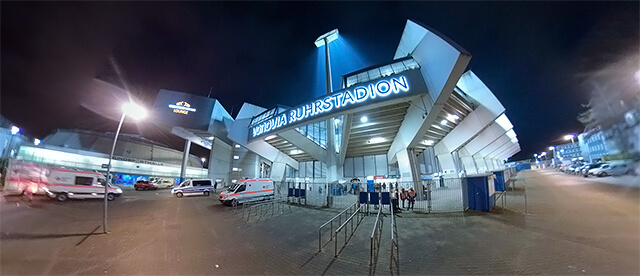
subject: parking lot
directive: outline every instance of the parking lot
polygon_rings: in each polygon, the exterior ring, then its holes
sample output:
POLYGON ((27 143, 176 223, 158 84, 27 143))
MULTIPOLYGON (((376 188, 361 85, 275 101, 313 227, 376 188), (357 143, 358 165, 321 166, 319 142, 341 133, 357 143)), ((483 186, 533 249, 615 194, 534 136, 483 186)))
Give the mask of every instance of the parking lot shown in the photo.
MULTIPOLYGON (((337 210, 295 207, 247 220, 240 213, 220 204, 214 196, 172 197, 169 190, 151 191, 125 191, 123 196, 109 203, 109 235, 101 234, 102 200, 72 200, 62 203, 41 199, 29 204, 19 199, 4 199, 0 204, 0 273, 4 275, 137 274, 170 275, 245 275, 249 274, 290 275, 328 275, 367 274, 372 217, 365 219, 344 251, 337 259, 333 259, 333 250, 330 246, 318 254, 318 227, 336 214, 337 210)), ((425 215, 405 211, 397 218, 401 274, 419 275, 430 274, 638 274, 640 253, 640 195, 637 188, 623 187, 590 181, 551 170, 521 171, 517 176, 515 193, 508 195, 506 208, 497 207, 491 212, 474 211, 425 215), (527 209, 521 209, 524 203, 522 193, 527 193, 527 209)), ((389 245, 389 221, 387 217, 384 222, 379 266, 375 274, 388 275, 389 245)))

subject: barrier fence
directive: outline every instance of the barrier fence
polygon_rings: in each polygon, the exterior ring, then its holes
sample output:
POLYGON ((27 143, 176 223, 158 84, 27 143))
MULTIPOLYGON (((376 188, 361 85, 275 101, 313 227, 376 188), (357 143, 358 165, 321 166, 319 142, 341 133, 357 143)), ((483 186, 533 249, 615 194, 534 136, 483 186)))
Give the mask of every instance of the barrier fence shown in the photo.
POLYGON ((291 205, 287 203, 287 201, 283 199, 273 199, 265 201, 255 204, 243 209, 242 218, 245 219, 246 214, 246 221, 249 221, 253 215, 258 217, 258 220, 271 211, 272 218, 276 213, 283 213, 287 207, 291 213, 291 205))
POLYGON ((360 205, 352 215, 341 225, 335 230, 334 235, 334 258, 337 258, 339 254, 338 245, 339 233, 344 230, 344 236, 342 248, 347 244, 355 232, 360 223, 366 215, 362 211, 364 205, 360 205), (354 218, 357 218, 358 220, 354 228, 353 224, 354 218))
POLYGON ((380 244, 382 235, 383 222, 383 218, 382 213, 383 208, 379 208, 374 225, 370 239, 370 250, 369 271, 369 275, 374 275, 376 270, 380 244))
POLYGON ((372 205, 378 205, 380 200, 385 204, 390 204, 384 200, 386 196, 391 197, 395 189, 408 191, 410 189, 414 189, 416 195, 411 208, 408 199, 402 200, 400 194, 398 199, 399 207, 405 210, 409 209, 426 213, 437 212, 450 212, 463 211, 462 184, 462 178, 426 180, 415 185, 411 182, 402 182, 386 184, 375 184, 373 189, 369 190, 370 186, 361 184, 357 190, 344 184, 332 183, 308 183, 285 181, 279 183, 276 190, 287 191, 282 194, 288 198, 288 202, 312 206, 342 209, 350 206, 357 202, 366 203, 376 200, 372 205), (364 192, 367 199, 363 202, 361 198, 364 192))
POLYGON ((354 202, 352 205, 347 208, 319 227, 318 232, 318 238, 319 252, 322 251, 322 229, 328 225, 330 226, 330 237, 329 241, 333 240, 334 226, 334 221, 338 220, 337 221, 337 226, 342 224, 343 216, 345 221, 348 219, 349 214, 354 213, 357 209, 358 211, 360 206, 356 203, 354 202))
POLYGON ((390 258, 389 269, 391 275, 399 275, 399 268, 400 264, 399 257, 399 250, 397 238, 397 227, 395 221, 395 217, 394 213, 393 208, 390 208, 391 212, 390 220, 391 238, 390 258))

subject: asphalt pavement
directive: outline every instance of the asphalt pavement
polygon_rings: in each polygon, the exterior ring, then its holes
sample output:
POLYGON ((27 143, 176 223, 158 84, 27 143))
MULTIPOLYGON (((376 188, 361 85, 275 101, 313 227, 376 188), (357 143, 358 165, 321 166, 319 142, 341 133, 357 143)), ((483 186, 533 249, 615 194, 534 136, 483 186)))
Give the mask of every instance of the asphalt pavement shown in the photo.
MULTIPOLYGON (((109 203, 108 235, 102 234, 102 200, 72 200, 62 203, 40 198, 28 203, 19 198, 7 198, 0 201, 0 275, 121 275, 126 274, 163 275, 360 275, 369 273, 369 255, 373 216, 365 217, 346 246, 339 245, 339 258, 334 258, 334 243, 323 241, 323 251, 318 252, 318 227, 336 214, 339 210, 282 205, 254 213, 248 218, 246 212, 221 205, 215 196, 171 197, 169 190, 151 191, 125 191, 123 196, 109 203)), ((548 170, 518 172, 513 190, 506 192, 504 208, 501 201, 491 212, 468 211, 464 212, 421 214, 405 211, 396 218, 399 244, 400 274, 419 275, 485 274, 640 275, 640 189, 633 187, 612 185, 548 170)), ((389 275, 390 232, 390 216, 383 219, 381 244, 375 274, 389 275)))

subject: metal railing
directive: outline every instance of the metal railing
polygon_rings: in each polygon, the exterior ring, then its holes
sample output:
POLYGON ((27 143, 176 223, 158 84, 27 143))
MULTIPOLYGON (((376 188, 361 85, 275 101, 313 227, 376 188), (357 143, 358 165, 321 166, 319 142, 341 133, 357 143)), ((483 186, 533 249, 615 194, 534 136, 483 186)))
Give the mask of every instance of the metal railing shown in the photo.
POLYGON ((283 199, 277 199, 279 200, 271 199, 273 200, 264 201, 254 205, 249 206, 244 212, 243 210, 242 218, 244 219, 246 213, 246 221, 249 221, 252 215, 259 216, 258 219, 259 220, 265 215, 271 211, 271 216, 273 216, 277 213, 283 213, 287 206, 291 212, 291 205, 287 203, 287 201, 283 199))
POLYGON ((382 234, 383 223, 383 219, 382 212, 383 208, 379 208, 374 225, 370 239, 370 250, 369 271, 369 275, 374 275, 376 270, 379 251, 382 234))
POLYGON ((342 225, 342 217, 345 216, 345 220, 347 219, 346 216, 352 212, 352 208, 354 211, 358 209, 358 203, 356 202, 351 205, 328 221, 319 227, 318 232, 318 242, 319 248, 318 252, 322 251, 322 230, 325 226, 330 225, 330 237, 329 241, 333 240, 333 236, 334 230, 333 225, 333 221, 338 220, 338 225, 342 225))
POLYGON ((338 248, 338 236, 340 232, 344 229, 345 237, 344 236, 343 249, 353 235, 355 231, 366 214, 360 211, 366 205, 360 205, 352 215, 341 225, 335 230, 334 235, 335 240, 334 253, 334 258, 337 258, 339 253, 338 248), (354 217, 358 217, 358 221, 354 228, 353 221, 354 217))
POLYGON ((399 275, 400 262, 399 259, 399 251, 397 237, 397 227, 395 221, 395 216, 392 207, 391 210, 390 226, 391 230, 391 246, 389 270, 391 275, 399 275))

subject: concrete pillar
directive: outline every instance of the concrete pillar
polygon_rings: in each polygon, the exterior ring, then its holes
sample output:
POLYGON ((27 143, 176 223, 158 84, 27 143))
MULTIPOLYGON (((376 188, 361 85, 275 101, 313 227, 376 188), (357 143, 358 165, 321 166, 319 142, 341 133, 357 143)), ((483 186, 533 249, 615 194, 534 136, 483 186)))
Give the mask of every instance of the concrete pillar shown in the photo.
POLYGON ((219 179, 226 183, 230 183, 230 173, 232 168, 231 163, 232 165, 233 147, 219 139, 213 139, 209 159, 208 173, 208 177, 214 180, 219 179))
POLYGON ((180 178, 184 179, 186 174, 186 170, 188 165, 188 161, 191 143, 191 141, 189 140, 185 140, 185 144, 183 153, 181 170, 180 177, 180 178))
POLYGON ((402 182, 406 182, 408 181, 413 182, 414 189, 422 189, 419 166, 413 149, 406 149, 401 151, 396 154, 399 170, 402 182))
POLYGON ((445 178, 456 178, 457 174, 456 165, 454 159, 449 150, 442 142, 437 143, 434 148, 439 163, 445 178))
POLYGON ((460 159, 464 166, 467 175, 472 174, 477 174, 478 172, 476 165, 470 153, 463 147, 463 148, 458 151, 460 159))

